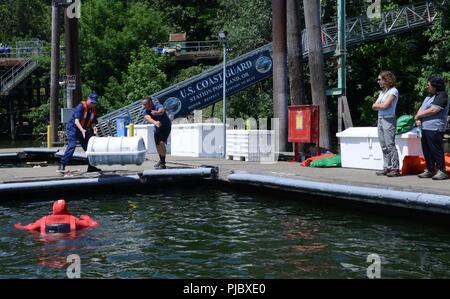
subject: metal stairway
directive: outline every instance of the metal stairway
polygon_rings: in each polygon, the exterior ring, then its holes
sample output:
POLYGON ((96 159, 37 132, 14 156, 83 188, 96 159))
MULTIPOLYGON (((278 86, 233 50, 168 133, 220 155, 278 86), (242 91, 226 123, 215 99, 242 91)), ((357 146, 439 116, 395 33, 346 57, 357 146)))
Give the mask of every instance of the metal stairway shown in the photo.
POLYGON ((31 42, 17 42, 17 47, 13 49, 11 56, 13 58, 3 58, 6 59, 14 59, 20 61, 0 77, 0 96, 6 95, 29 75, 38 67, 38 64, 34 57, 39 56, 42 52, 43 47, 41 41, 35 41, 31 42))
MULTIPOLYGON (((346 37, 347 47, 370 41, 381 39, 391 35, 398 34, 422 28, 431 24, 436 17, 437 12, 431 0, 417 4, 412 4, 383 12, 380 19, 369 19, 365 16, 347 18, 346 23, 346 37)), ((99 118, 98 132, 100 136, 114 135, 116 131, 115 123, 118 116, 131 116, 132 121, 136 124, 143 123, 142 106, 139 100, 133 103, 113 112, 107 114, 99 118)), ((220 72, 223 66, 220 64, 202 73, 175 85, 169 87, 152 95, 163 103, 167 99, 169 95, 185 88, 192 83, 220 72)), ((330 23, 322 25, 322 36, 323 50, 325 55, 329 55, 334 53, 336 48, 338 31, 336 23, 330 23)), ((227 69, 231 68, 238 65, 249 57, 272 51, 272 45, 271 43, 249 52, 232 60, 227 63, 227 69)), ((307 59, 308 53, 307 48, 306 31, 302 32, 303 57, 307 59)), ((195 109, 202 109, 213 103, 211 101, 206 104, 196 106, 195 109)), ((241 90, 227 90, 227 96, 231 95, 241 90)), ((222 99, 221 94, 214 99, 214 103, 222 99)), ((176 115, 179 117, 185 116, 183 115, 176 115)))

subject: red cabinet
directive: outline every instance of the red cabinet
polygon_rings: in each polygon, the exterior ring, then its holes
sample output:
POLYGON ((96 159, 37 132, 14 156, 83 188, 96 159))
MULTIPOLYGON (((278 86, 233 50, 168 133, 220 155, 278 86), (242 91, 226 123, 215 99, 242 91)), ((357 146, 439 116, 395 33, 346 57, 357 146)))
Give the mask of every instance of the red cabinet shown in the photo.
POLYGON ((289 124, 288 129, 288 141, 291 142, 310 143, 314 143, 318 140, 319 134, 319 113, 320 109, 318 105, 298 105, 294 106, 288 106, 288 120, 289 124))
POLYGON ((288 106, 288 141, 295 143, 295 159, 298 160, 298 151, 297 153, 298 143, 315 143, 317 148, 317 153, 321 154, 319 152, 320 120, 320 105, 296 105, 294 106, 288 106))

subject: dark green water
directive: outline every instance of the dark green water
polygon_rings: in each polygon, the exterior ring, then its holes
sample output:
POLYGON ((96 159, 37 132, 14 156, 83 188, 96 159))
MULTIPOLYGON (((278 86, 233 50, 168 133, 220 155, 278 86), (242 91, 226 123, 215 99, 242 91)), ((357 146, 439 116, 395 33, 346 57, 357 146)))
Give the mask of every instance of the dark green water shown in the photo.
POLYGON ((11 226, 17 222, 28 223, 50 212, 53 198, 18 203, 4 198, 0 207, 0 278, 66 278, 66 257, 70 254, 78 254, 81 259, 81 278, 366 278, 367 256, 374 253, 381 257, 381 278, 450 278, 450 228, 403 218, 376 216, 350 209, 313 205, 281 194, 276 198, 272 195, 262 196, 196 188, 165 191, 165 193, 97 196, 91 198, 80 196, 68 197, 70 211, 76 215, 89 214, 102 224, 100 228, 83 230, 75 239, 42 240, 37 234, 17 230, 11 226))

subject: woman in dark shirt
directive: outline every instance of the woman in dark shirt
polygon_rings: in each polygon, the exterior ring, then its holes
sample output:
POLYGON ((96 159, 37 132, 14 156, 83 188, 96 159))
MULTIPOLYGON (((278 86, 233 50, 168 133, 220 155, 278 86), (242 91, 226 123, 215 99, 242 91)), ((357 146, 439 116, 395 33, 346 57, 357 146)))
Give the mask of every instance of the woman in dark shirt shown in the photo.
POLYGON ((440 77, 430 77, 427 82, 427 86, 429 94, 425 99, 415 117, 416 125, 422 127, 422 137, 421 141, 422 145, 422 149, 426 163, 426 168, 424 172, 418 175, 421 178, 431 178, 434 180, 442 180, 447 179, 443 143, 443 137, 447 127, 447 120, 449 107, 448 96, 445 91, 445 81, 440 77))

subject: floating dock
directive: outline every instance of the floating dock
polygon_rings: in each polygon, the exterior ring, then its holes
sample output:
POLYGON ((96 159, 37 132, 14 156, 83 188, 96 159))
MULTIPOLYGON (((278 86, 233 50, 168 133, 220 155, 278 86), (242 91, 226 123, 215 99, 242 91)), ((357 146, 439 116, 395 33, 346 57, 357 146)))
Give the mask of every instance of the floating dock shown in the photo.
MULTIPOLYGON (((370 205, 398 207, 405 209, 450 215, 450 185, 448 181, 434 181, 430 179, 420 179, 415 174, 392 178, 376 176, 373 170, 337 168, 316 168, 302 167, 297 163, 285 162, 265 163, 234 161, 213 158, 167 157, 168 169, 156 170, 152 166, 159 158, 155 155, 148 155, 143 165, 109 166, 98 166, 104 171, 100 173, 85 173, 86 165, 70 166, 78 171, 73 177, 64 177, 56 172, 58 165, 48 165, 41 167, 2 167, 0 173, 0 196, 5 199, 13 200, 27 198, 26 193, 41 194, 45 192, 60 194, 74 190, 120 189, 125 190, 124 186, 145 187, 147 183, 157 182, 160 187, 165 183, 182 182, 192 182, 210 184, 205 180, 212 180, 216 183, 238 188, 242 186, 255 186, 262 190, 269 189, 303 194, 310 198, 316 196, 326 197, 337 202, 357 202, 370 205)), ((20 150, 0 150, 0 156, 13 158, 22 155, 20 150)), ((48 151, 42 154, 49 155, 48 151)), ((61 153, 57 150, 54 154, 61 153)))

